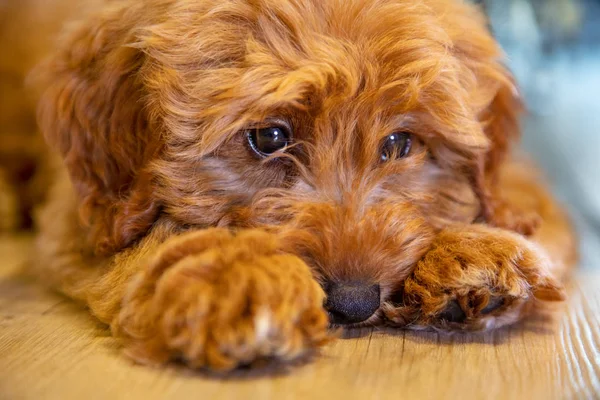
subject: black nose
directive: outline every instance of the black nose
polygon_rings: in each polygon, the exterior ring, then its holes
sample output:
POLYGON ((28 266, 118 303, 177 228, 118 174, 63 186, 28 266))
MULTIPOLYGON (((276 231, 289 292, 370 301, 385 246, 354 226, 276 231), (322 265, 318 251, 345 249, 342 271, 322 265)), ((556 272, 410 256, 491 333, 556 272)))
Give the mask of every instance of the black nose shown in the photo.
POLYGON ((327 299, 325 304, 325 308, 329 313, 331 322, 337 324, 349 324, 361 322, 366 320, 376 312, 380 305, 380 290, 379 285, 367 285, 359 283, 330 283, 324 286, 327 293, 327 299))

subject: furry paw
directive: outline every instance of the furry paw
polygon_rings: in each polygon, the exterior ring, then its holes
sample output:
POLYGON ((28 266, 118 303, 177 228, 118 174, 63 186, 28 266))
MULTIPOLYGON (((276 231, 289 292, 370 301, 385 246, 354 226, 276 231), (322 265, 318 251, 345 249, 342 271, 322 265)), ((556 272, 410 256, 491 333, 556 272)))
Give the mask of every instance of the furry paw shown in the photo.
POLYGON ((417 327, 432 327, 443 330, 487 330, 515 322, 519 317, 524 305, 534 298, 547 301, 556 301, 564 299, 565 295, 561 285, 550 275, 550 262, 541 250, 522 236, 502 230, 481 226, 473 226, 465 230, 450 230, 442 232, 434 243, 432 248, 418 264, 416 270, 406 279, 403 295, 403 305, 396 307, 390 305, 383 311, 392 323, 417 327))
POLYGON ((324 292, 314 279, 305 263, 295 256, 279 253, 275 238, 268 233, 253 230, 243 231, 236 236, 224 229, 212 229, 184 235, 167 243, 151 265, 133 283, 124 300, 123 308, 113 328, 124 340, 127 354, 140 363, 161 363, 175 359, 180 360, 192 367, 228 370, 266 359, 290 361, 307 354, 326 342, 329 337, 327 316, 323 308, 324 292))

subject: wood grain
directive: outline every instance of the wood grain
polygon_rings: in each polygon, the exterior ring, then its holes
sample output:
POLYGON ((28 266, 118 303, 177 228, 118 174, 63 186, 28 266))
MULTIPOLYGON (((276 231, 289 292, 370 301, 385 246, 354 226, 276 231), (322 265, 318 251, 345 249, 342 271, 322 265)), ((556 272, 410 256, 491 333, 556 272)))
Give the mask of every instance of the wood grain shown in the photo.
POLYGON ((0 238, 0 399, 140 399, 189 398, 218 400, 225 399, 426 399, 433 398, 488 399, 600 399, 600 271, 581 270, 571 285, 569 302, 553 313, 554 318, 537 318, 519 326, 481 335, 445 335, 376 329, 351 331, 325 349, 322 354, 311 362, 289 368, 273 367, 260 371, 243 371, 224 378, 186 370, 175 366, 156 369, 134 365, 119 354, 119 347, 106 328, 98 323, 83 309, 69 300, 44 289, 19 272, 32 245, 29 237, 0 238))

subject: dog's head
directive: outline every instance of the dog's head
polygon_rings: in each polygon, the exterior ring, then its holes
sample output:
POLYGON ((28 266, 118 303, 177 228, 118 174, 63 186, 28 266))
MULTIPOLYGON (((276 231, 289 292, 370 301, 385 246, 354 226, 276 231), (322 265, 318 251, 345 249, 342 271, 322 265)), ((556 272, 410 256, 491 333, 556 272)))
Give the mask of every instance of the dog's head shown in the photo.
POLYGON ((500 164, 517 131, 516 120, 519 104, 511 77, 500 62, 501 53, 478 10, 457 0, 135 0, 112 2, 101 12, 68 32, 59 52, 43 67, 47 87, 39 107, 39 121, 48 141, 60 150, 80 198, 82 215, 91 228, 99 252, 110 253, 124 248, 146 233, 158 218, 170 219, 185 229, 212 226, 263 227, 279 233, 284 248, 304 258, 324 283, 357 282, 369 287, 379 286, 383 299, 395 292, 427 247, 436 231, 448 225, 492 218, 494 202, 493 184, 500 164))

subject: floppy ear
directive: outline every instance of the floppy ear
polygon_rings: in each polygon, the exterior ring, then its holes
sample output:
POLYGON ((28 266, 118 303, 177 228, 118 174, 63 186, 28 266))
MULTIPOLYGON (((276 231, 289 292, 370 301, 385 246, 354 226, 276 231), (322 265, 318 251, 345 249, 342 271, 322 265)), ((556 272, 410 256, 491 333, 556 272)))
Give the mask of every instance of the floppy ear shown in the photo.
POLYGON ((531 234, 534 227, 527 223, 515 213, 511 211, 509 206, 503 201, 499 183, 500 169, 507 158, 513 146, 520 138, 519 116, 523 110, 523 106, 513 79, 506 71, 505 81, 501 83, 490 104, 480 115, 480 120, 490 144, 486 153, 477 161, 473 178, 475 190, 481 202, 481 210, 480 217, 489 224, 512 230, 519 231, 524 234, 531 234))
POLYGON ((483 125, 485 134, 489 140, 490 146, 486 153, 478 160, 473 179, 477 194, 481 202, 481 209, 480 218, 488 224, 515 231, 525 235, 530 235, 534 233, 539 223, 539 215, 530 213, 525 213, 504 200, 499 179, 502 165, 510 156, 510 152, 520 137, 520 129, 519 118, 524 109, 517 87, 511 74, 501 66, 503 78, 496 84, 498 88, 493 97, 491 102, 480 115, 480 120, 483 125))
POLYGON ((523 110, 523 105, 520 98, 516 84, 507 71, 506 82, 502 83, 489 106, 485 110, 480 117, 484 126, 485 133, 490 140, 491 146, 487 154, 484 164, 484 171, 487 176, 494 181, 497 177, 498 168, 506 158, 510 152, 512 145, 517 142, 520 137, 520 129, 519 118, 523 110))
POLYGON ((516 83, 511 73, 501 62, 505 56, 488 28, 487 19, 479 8, 469 5, 456 3, 457 10, 447 14, 447 22, 454 44, 454 53, 461 61, 465 69, 462 74, 471 92, 471 103, 475 110, 483 131, 489 142, 487 150, 479 155, 471 167, 471 177, 475 191, 480 200, 481 206, 480 219, 489 224, 516 231, 527 235, 532 234, 537 225, 538 217, 534 215, 527 215, 518 210, 512 205, 503 200, 499 180, 502 165, 506 160, 514 144, 518 142, 520 135, 519 119, 524 109, 516 83))
POLYGON ((129 2, 129 10, 122 6, 109 8, 102 14, 81 22, 64 37, 57 52, 37 68, 33 78, 41 85, 42 93, 38 108, 38 122, 48 143, 59 151, 80 199, 80 214, 84 223, 90 226, 91 238, 98 252, 107 253, 125 247, 150 226, 156 216, 157 206, 150 201, 148 182, 143 182, 143 167, 158 151, 158 140, 152 135, 153 127, 143 103, 144 88, 139 77, 139 71, 144 62, 144 56, 139 50, 127 45, 134 42, 133 30, 140 15, 129 2))

